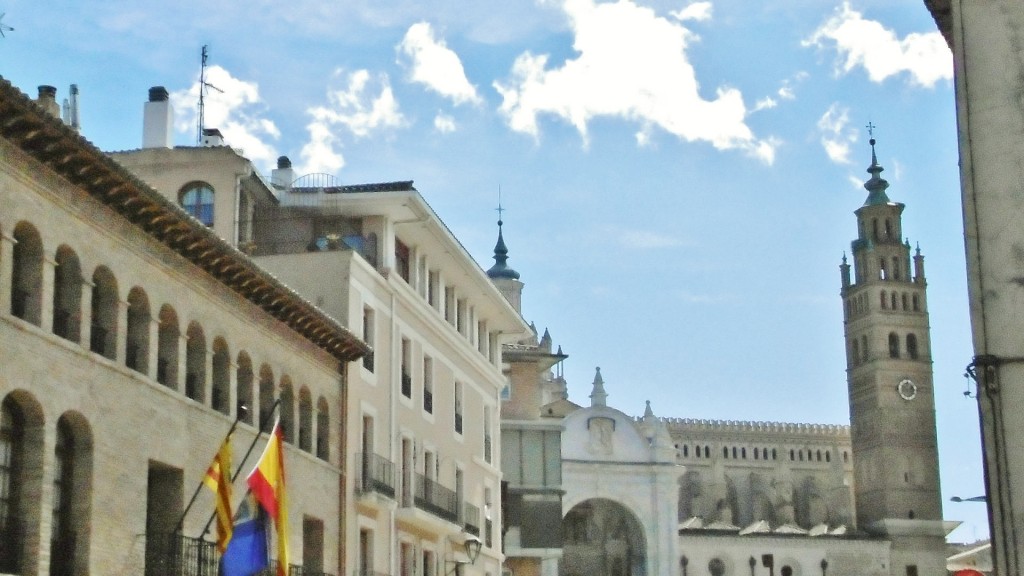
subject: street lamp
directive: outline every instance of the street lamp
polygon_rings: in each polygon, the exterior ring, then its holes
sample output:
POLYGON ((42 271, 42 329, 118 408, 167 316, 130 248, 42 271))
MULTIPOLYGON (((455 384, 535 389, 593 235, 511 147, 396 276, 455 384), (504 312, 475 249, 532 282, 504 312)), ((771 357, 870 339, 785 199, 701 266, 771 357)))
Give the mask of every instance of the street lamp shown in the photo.
POLYGON ((445 576, 449 576, 454 573, 458 573, 461 566, 466 565, 473 565, 479 557, 483 543, 480 538, 467 532, 463 532, 457 536, 458 540, 454 540, 450 536, 449 541, 455 541, 463 546, 465 553, 463 558, 456 557, 453 551, 452 560, 446 560, 445 564, 453 566, 447 571, 445 576))
POLYGON ((826 576, 827 570, 829 564, 827 560, 823 558, 820 563, 820 565, 822 572, 822 576, 826 576))
POLYGON ((985 495, 973 496, 975 497, 962 498, 958 496, 953 496, 950 500, 957 503, 964 502, 987 502, 987 496, 985 495))

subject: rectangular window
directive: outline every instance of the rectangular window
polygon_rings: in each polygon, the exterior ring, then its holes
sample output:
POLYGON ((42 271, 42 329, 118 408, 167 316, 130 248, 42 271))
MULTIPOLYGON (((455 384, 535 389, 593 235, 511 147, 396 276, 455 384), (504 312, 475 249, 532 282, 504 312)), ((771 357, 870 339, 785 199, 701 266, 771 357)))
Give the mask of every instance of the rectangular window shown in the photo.
POLYGON ((476 340, 478 351, 486 358, 488 357, 489 347, 487 329, 487 325, 485 321, 478 321, 477 325, 476 340))
POLYGON ((427 301, 433 308, 438 309, 439 307, 438 295, 440 288, 440 275, 438 271, 433 271, 433 270, 428 273, 427 294, 427 301))
MULTIPOLYGON (((373 309, 369 307, 364 307, 363 312, 363 341, 372 348, 375 344, 375 315, 373 309)), ((363 366, 372 373, 374 370, 374 358, 372 350, 363 357, 363 366)))
POLYGON ((423 361, 423 411, 433 414, 433 359, 428 356, 424 356, 423 361))
POLYGON ((424 550, 422 556, 423 567, 422 572, 423 576, 435 576, 436 572, 435 564, 436 564, 434 552, 430 551, 424 550))
POLYGON ((401 385, 401 394, 407 398, 412 398, 412 387, 411 364, 410 358, 411 352, 411 343, 407 338, 401 338, 401 369, 400 373, 401 385))
POLYGON ((492 445, 491 422, 491 406, 484 406, 483 425, 483 444, 484 458, 485 462, 490 463, 492 462, 492 445))
POLYGON ((400 576, 415 576, 415 550, 412 544, 403 542, 400 546, 400 576))
POLYGON ((493 524, 491 508, 492 496, 491 490, 489 487, 485 489, 485 500, 484 513, 485 517, 484 526, 484 545, 489 548, 493 548, 493 524))
POLYGON ((373 532, 368 529, 360 529, 359 538, 359 551, 358 564, 359 576, 370 576, 374 573, 373 566, 373 532))
POLYGON ((453 326, 456 326, 456 305, 455 288, 452 286, 446 286, 444 290, 445 298, 445 304, 444 316, 447 322, 453 326))
POLYGON ((310 517, 304 517, 302 528, 303 545, 302 554, 302 565, 304 574, 317 574, 323 572, 323 539, 324 533, 322 520, 310 517))
POLYGON ((395 240, 395 267, 398 274, 408 283, 410 280, 410 249, 396 237, 395 240))
POLYGON ((461 434, 463 433, 462 400, 462 383, 456 381, 454 387, 454 428, 456 433, 461 434))

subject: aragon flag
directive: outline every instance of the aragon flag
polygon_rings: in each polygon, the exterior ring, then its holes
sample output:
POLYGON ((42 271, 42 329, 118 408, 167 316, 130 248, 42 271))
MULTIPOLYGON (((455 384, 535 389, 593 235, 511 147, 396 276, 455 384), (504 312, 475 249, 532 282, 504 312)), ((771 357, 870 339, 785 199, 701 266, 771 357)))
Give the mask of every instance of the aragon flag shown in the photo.
POLYGON ((251 576, 265 569, 269 565, 267 534, 268 517, 255 500, 252 494, 247 494, 240 504, 234 520, 233 536, 221 559, 221 576, 251 576))
POLYGON ((232 494, 231 471, 231 454, 230 435, 224 441, 213 461, 210 465, 203 479, 203 484, 214 492, 216 500, 217 540, 217 548, 223 555, 232 537, 232 531, 233 525, 231 504, 232 494))
POLYGON ((248 486, 261 506, 275 522, 277 542, 277 576, 287 576, 288 566, 288 517, 284 462, 283 457, 283 433, 278 419, 275 423, 267 445, 256 467, 249 475, 247 479, 248 486))

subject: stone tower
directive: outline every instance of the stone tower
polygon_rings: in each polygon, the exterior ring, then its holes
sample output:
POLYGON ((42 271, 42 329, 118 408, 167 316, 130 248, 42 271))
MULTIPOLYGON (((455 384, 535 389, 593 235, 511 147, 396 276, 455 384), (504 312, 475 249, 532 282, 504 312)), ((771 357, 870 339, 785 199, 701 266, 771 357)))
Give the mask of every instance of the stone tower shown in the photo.
POLYGON ((940 557, 944 535, 937 450, 931 352, 924 263, 919 248, 912 257, 909 241, 903 240, 901 217, 905 204, 891 201, 885 193, 889 183, 879 176, 883 169, 877 162, 874 138, 870 140, 872 151, 866 202, 857 210, 858 236, 852 243, 853 277, 845 255, 840 266, 844 315, 857 523, 859 530, 888 536, 893 539, 892 574, 906 574, 931 573, 935 549, 940 557))

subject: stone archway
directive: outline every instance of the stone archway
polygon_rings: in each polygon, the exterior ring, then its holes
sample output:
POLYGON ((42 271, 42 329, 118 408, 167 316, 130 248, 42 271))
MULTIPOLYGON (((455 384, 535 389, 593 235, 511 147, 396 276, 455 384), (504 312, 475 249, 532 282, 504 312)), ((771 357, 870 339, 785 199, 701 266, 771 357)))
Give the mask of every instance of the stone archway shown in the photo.
POLYGON ((605 499, 589 499, 573 507, 562 520, 563 554, 559 566, 559 576, 647 576, 646 542, 643 527, 635 515, 619 503, 605 499))

